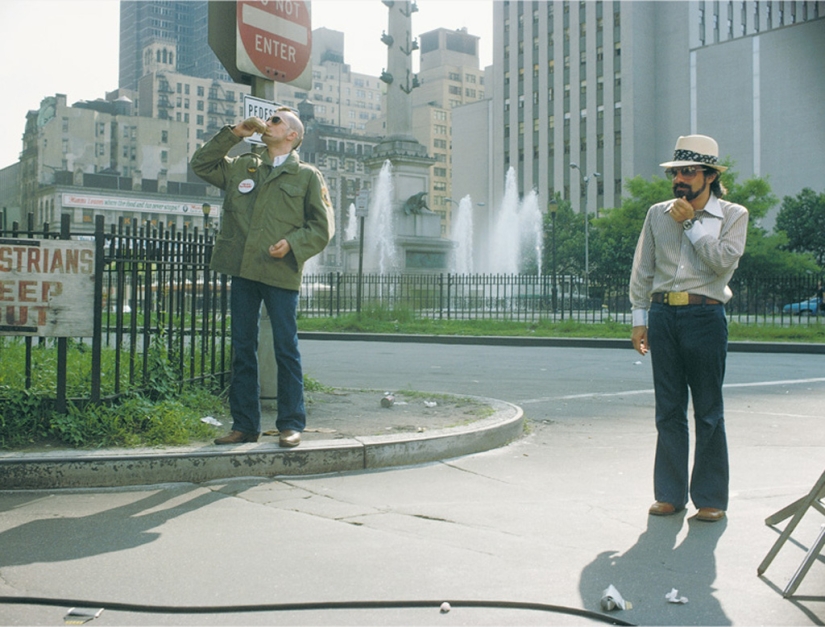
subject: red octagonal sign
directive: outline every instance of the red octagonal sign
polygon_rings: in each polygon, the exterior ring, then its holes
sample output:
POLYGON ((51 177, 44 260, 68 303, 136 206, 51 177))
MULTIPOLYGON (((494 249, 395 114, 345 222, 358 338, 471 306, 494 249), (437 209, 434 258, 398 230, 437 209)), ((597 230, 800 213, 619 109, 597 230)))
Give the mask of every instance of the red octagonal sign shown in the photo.
POLYGON ((238 40, 236 65, 240 71, 279 82, 291 82, 298 78, 306 68, 311 56, 311 19, 309 2, 302 0, 237 0, 237 22, 238 40))

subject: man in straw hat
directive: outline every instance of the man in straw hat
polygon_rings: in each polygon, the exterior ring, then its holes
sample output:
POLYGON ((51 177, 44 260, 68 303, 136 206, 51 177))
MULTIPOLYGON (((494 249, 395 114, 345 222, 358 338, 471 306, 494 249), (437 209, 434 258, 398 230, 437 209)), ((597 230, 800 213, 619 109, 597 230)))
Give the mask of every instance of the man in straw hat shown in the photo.
POLYGON ((702 134, 678 137, 673 161, 661 164, 671 182, 675 200, 655 204, 649 209, 635 251, 630 286, 633 322, 632 344, 641 355, 651 353, 654 384, 657 439, 654 472, 654 493, 656 501, 648 512, 653 515, 671 515, 684 509, 689 498, 698 509, 697 519, 711 522, 723 519, 728 505, 729 469, 722 394, 727 348, 727 322, 724 305, 733 296, 728 284, 745 249, 748 218, 747 208, 721 200, 726 191, 718 178, 726 168, 718 163, 718 142, 702 134), (696 441, 693 468, 689 478, 688 389, 692 398, 696 431, 696 441))

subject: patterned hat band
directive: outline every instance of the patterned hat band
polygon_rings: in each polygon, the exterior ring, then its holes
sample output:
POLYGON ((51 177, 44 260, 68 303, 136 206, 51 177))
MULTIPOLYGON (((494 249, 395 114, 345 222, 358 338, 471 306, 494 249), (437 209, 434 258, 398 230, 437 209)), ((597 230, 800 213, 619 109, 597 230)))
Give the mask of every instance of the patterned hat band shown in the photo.
POLYGON ((674 161, 691 161, 713 165, 717 163, 717 156, 703 154, 688 150, 678 149, 674 153, 674 161))

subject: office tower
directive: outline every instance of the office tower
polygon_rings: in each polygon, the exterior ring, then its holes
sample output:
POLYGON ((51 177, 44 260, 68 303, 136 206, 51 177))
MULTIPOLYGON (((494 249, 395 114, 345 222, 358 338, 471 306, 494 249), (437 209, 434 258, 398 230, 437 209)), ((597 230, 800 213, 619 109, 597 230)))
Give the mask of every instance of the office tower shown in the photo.
POLYGON ((136 90, 140 78, 146 74, 151 63, 159 61, 172 64, 172 71, 191 76, 230 82, 230 78, 208 45, 207 30, 208 1, 204 0, 165 1, 157 0, 122 0, 120 7, 120 38, 119 87, 136 90), (154 52, 161 54, 159 58, 147 59, 146 48, 152 44, 155 48, 154 52))

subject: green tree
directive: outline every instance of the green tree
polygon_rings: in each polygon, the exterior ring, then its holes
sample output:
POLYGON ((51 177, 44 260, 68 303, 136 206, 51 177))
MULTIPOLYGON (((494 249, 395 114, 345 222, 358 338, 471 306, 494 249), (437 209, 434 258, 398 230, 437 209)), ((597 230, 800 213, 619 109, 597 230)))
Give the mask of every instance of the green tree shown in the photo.
POLYGON ((752 177, 740 184, 736 182, 737 174, 734 170, 730 169, 722 175, 722 183, 729 190, 724 199, 745 206, 749 212, 749 222, 746 249, 736 274, 740 278, 761 277, 816 272, 818 267, 810 255, 798 254, 788 251, 786 244, 788 239, 781 233, 769 234, 761 225, 761 221, 773 207, 779 203, 778 199, 772 192, 768 182, 765 178, 752 177))
MULTIPOLYGON (((655 176, 648 180, 637 176, 626 183, 627 196, 623 197, 621 206, 605 210, 600 218, 593 221, 590 233, 591 245, 591 274, 595 271, 605 275, 629 277, 636 245, 648 208, 654 204, 673 198, 670 182, 666 179, 655 176)), ((737 272, 738 276, 759 276, 808 272, 817 270, 816 265, 810 255, 792 253, 786 250, 787 238, 781 234, 769 235, 761 225, 761 220, 778 201, 766 179, 755 177, 740 183, 736 182, 737 172, 731 167, 720 178, 728 191, 724 200, 744 205, 749 211, 748 242, 737 272)))
MULTIPOLYGON (((583 215, 573 211, 571 202, 561 199, 559 195, 554 199, 558 206, 555 215, 555 228, 556 232, 555 245, 557 275, 583 275, 585 266, 584 259, 585 240, 583 215)), ((543 274, 550 275, 553 271, 553 232, 554 220, 552 212, 548 211, 544 217, 543 274)))
POLYGON ((666 179, 654 176, 650 181, 638 176, 627 181, 625 188, 630 196, 623 197, 621 206, 604 210, 600 218, 592 220, 590 233, 591 245, 591 275, 594 271, 604 275, 629 277, 636 245, 648 210, 652 205, 673 197, 670 182, 666 179))
POLYGON ((825 193, 818 194, 809 188, 805 188, 795 197, 786 196, 777 217, 775 231, 784 233, 787 237, 786 248, 791 251, 811 253, 820 267, 825 265, 825 193))

